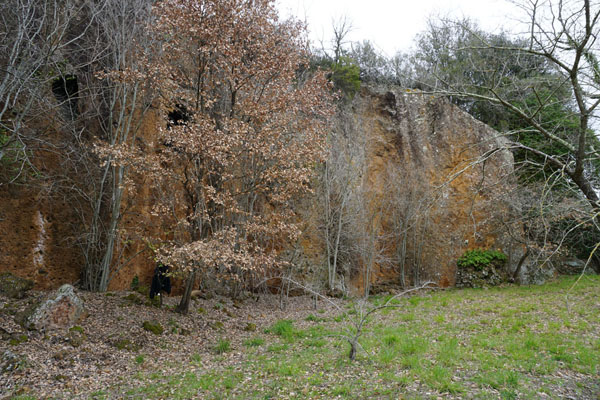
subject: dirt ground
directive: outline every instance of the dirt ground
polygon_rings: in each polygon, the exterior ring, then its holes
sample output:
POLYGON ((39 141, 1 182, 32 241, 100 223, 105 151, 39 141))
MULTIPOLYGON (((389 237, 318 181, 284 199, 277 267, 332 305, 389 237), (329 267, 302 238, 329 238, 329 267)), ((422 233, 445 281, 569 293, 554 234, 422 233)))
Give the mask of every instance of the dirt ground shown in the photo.
MULTIPOLYGON (((280 309, 279 296, 274 295, 248 296, 243 300, 233 301, 228 298, 217 296, 210 299, 197 298, 192 302, 189 315, 185 316, 173 311, 180 297, 166 297, 161 309, 126 299, 129 295, 146 302, 143 296, 133 292, 112 292, 105 294, 85 292, 81 291, 77 294, 84 300, 89 316, 79 323, 85 336, 82 343, 78 347, 70 331, 57 331, 45 333, 26 331, 15 323, 13 314, 22 310, 36 298, 43 296, 44 292, 34 292, 27 298, 19 301, 0 296, 0 328, 15 338, 27 336, 26 342, 17 343, 6 340, 0 341, 0 356, 7 350, 19 356, 22 362, 18 369, 0 373, 0 398, 10 398, 16 395, 35 398, 87 398, 94 393, 127 381, 133 384, 136 374, 143 368, 134 362, 136 355, 146 354, 143 370, 158 369, 164 374, 177 373, 176 365, 189 359, 191 355, 210 353, 217 340, 225 334, 230 340, 233 348, 241 348, 242 341, 256 334, 251 324, 261 330, 278 320, 284 318, 301 321, 313 311, 313 301, 308 297, 289 298, 292 303, 285 311, 280 309), (165 332, 159 336, 143 328, 144 321, 159 321, 165 332)), ((333 306, 319 301, 319 309, 326 309, 333 306)))

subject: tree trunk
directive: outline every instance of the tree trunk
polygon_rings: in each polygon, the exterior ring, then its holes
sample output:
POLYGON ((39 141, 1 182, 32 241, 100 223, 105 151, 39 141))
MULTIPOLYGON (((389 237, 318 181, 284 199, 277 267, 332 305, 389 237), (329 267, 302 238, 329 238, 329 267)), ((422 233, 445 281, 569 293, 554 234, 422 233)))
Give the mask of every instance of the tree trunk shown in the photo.
POLYGON ((114 193, 112 201, 112 209, 107 237, 107 243, 104 256, 101 263, 100 269, 101 277, 99 285, 97 289, 101 292, 105 292, 107 290, 110 279, 110 266, 112 261, 114 250, 115 241, 117 236, 117 229, 121 217, 120 213, 121 201, 123 192, 123 188, 121 186, 124 174, 124 167, 118 166, 115 175, 114 193))
POLYGON ((356 348, 357 346, 355 341, 349 341, 351 347, 350 350, 349 355, 349 359, 352 361, 354 361, 356 357, 356 348))
POLYGON ((512 276, 512 282, 516 281, 524 263, 529 254, 530 250, 529 246, 527 246, 526 250, 522 257, 521 257, 517 266, 512 276))
POLYGON ((176 310, 179 313, 185 315, 189 312, 189 308, 191 297, 192 292, 196 278, 196 270, 194 269, 189 275, 187 279, 185 289, 180 302, 176 310))

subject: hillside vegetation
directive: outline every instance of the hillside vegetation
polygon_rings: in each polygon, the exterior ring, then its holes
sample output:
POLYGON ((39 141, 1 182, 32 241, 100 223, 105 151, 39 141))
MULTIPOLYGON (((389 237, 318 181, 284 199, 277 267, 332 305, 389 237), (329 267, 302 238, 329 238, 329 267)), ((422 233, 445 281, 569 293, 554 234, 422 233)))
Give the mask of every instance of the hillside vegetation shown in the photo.
MULTIPOLYGON (((80 347, 74 348, 59 335, 33 338, 10 349, 29 355, 21 370, 3 378, 1 388, 4 393, 21 393, 17 399, 34 399, 47 397, 108 399, 120 397, 146 399, 319 398, 447 398, 516 399, 563 398, 596 399, 600 392, 600 325, 599 306, 600 277, 584 276, 576 284, 576 278, 564 278, 542 286, 511 286, 488 289, 454 289, 423 292, 393 301, 394 307, 375 314, 368 320, 356 361, 348 361, 348 344, 337 335, 345 332, 356 315, 356 303, 351 300, 335 300, 344 311, 340 314, 330 302, 320 301, 314 310, 310 298, 291 298, 287 310, 279 310, 277 297, 269 296, 233 303, 225 298, 193 300, 192 311, 185 317, 144 305, 136 305, 123 298, 128 293, 86 294, 87 302, 103 313, 94 313, 80 326, 88 337, 80 347), (164 326, 164 333, 158 336, 143 329, 142 322, 147 318, 154 318, 164 326)), ((369 298, 371 304, 381 304, 387 297, 378 296, 369 298)))

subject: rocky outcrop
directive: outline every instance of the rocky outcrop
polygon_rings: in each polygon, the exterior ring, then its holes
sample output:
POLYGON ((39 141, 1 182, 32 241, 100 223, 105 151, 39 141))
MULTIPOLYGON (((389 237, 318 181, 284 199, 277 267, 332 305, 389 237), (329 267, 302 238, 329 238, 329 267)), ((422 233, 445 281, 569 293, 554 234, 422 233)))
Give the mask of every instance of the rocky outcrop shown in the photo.
POLYGON ((19 299, 25 298, 26 292, 33 288, 34 284, 32 280, 21 278, 12 274, 9 271, 4 273, 0 273, 0 294, 10 298, 19 299))
MULTIPOLYGON (((363 88, 354 100, 346 118, 354 136, 364 147, 364 187, 359 189, 373 218, 356 231, 370 229, 380 248, 385 248, 385 262, 377 261, 371 274, 361 274, 361 264, 344 270, 348 278, 339 290, 364 287, 366 280, 381 287, 403 283, 409 285, 431 279, 443 286, 450 286, 455 284, 456 261, 466 250, 476 248, 501 248, 508 256, 509 269, 519 258, 521 250, 502 233, 502 221, 507 209, 498 199, 498 195, 512 190, 506 179, 512 172, 512 156, 501 137, 493 130, 443 99, 401 90, 363 88), (404 253, 405 265, 400 266, 400 252, 404 253)), ((37 289, 53 289, 64 283, 75 283, 81 276, 83 259, 75 226, 81 226, 79 215, 64 199, 46 196, 34 186, 0 186, 0 198, 4 206, 0 214, 0 245, 4 250, 0 255, 0 264, 3 271, 11 271, 34 281, 37 289)), ((151 188, 140 178, 133 195, 126 195, 123 201, 122 235, 114 252, 122 258, 112 263, 119 266, 110 283, 109 290, 128 289, 133 276, 139 276, 140 282, 150 284, 154 263, 140 237, 149 236, 139 225, 148 225, 161 232, 160 220, 153 224, 139 222, 152 220, 151 188)), ((322 238, 312 222, 322 214, 321 204, 313 204, 307 219, 315 232, 306 235, 299 240, 305 256, 303 270, 316 270, 322 266, 325 252, 322 238)), ((149 113, 140 131, 139 143, 151 150, 156 144, 156 127, 162 123, 157 113, 149 113)), ((40 168, 57 168, 58 162, 39 154, 40 168)))
POLYGON ((25 327, 32 330, 42 330, 46 331, 50 330, 70 328, 80 320, 85 315, 85 311, 83 302, 76 294, 74 289, 71 285, 65 284, 55 291, 49 294, 42 302, 28 310, 20 319, 20 323, 25 327))
POLYGON ((365 140, 366 182, 365 201, 375 217, 372 222, 380 244, 377 249, 385 248, 386 263, 377 263, 371 274, 355 273, 352 280, 355 288, 363 288, 366 275, 372 284, 386 282, 399 283, 402 273, 405 284, 414 284, 432 279, 441 286, 455 285, 456 261, 466 250, 475 248, 500 249, 508 256, 509 268, 518 258, 520 247, 512 245, 501 229, 508 210, 500 196, 514 189, 510 182, 513 169, 513 156, 507 148, 505 139, 494 130, 462 111, 445 99, 410 91, 364 88, 354 101, 350 118, 356 136, 365 140), (400 254, 404 257, 404 271, 400 267, 400 254), (404 239, 404 249, 398 249, 404 239))
MULTIPOLYGON (((81 281, 85 260, 83 253, 88 234, 83 227, 89 222, 90 202, 77 196, 80 191, 95 184, 86 180, 90 175, 79 174, 72 168, 65 172, 65 167, 70 165, 60 158, 54 149, 64 147, 63 139, 69 134, 61 131, 53 121, 54 116, 48 115, 41 123, 40 130, 48 133, 44 140, 49 142, 51 150, 36 149, 30 158, 38 172, 35 179, 25 174, 31 182, 24 184, 0 184, 0 249, 0 272, 7 271, 33 281, 35 290, 53 290, 66 283, 75 284, 81 281), (72 186, 57 188, 52 182, 53 177, 67 177, 72 186)), ((138 237, 152 234, 143 230, 140 225, 150 226, 152 203, 151 189, 141 177, 135 177, 136 191, 125 195, 122 202, 122 219, 120 239, 115 245, 113 265, 114 269, 108 290, 127 290, 134 276, 138 276, 141 283, 150 285, 155 264, 147 245, 138 237)), ((137 144, 151 149, 157 140, 157 128, 162 122, 157 112, 151 112, 146 115, 138 134, 137 144)), ((99 128, 93 124, 85 125, 86 135, 93 137, 99 128)))

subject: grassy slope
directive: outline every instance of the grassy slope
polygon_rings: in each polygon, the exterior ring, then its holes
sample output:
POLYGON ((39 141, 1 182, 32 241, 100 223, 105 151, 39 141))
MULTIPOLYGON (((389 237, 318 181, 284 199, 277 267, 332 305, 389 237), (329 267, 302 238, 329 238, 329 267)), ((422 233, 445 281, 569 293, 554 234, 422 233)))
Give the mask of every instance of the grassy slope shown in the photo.
MULTIPOLYGON (((133 398, 347 398, 494 398, 560 398, 564 396, 598 399, 600 394, 600 276, 582 278, 569 294, 567 303, 565 295, 576 279, 567 277, 544 286, 495 288, 487 290, 452 290, 436 292, 399 300, 396 308, 385 310, 371 319, 361 340, 364 349, 353 364, 347 360, 348 345, 334 335, 349 325, 348 320, 355 317, 352 303, 348 303, 346 313, 334 316, 316 312, 302 321, 280 321, 245 342, 241 348, 231 348, 226 336, 215 338, 214 352, 182 360, 181 373, 167 376, 155 371, 140 372, 137 385, 126 384, 96 394, 97 398, 111 398, 117 394, 133 398), (219 367, 208 370, 205 365, 215 365, 219 367)), ((382 302, 385 298, 372 298, 372 303, 382 302)))

